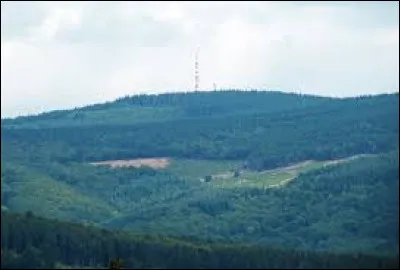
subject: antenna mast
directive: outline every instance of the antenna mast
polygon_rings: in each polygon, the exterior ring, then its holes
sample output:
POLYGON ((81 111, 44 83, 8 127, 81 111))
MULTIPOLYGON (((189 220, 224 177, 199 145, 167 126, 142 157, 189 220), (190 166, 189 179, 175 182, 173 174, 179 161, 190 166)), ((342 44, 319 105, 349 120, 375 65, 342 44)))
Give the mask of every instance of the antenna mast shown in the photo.
POLYGON ((198 91, 199 87, 199 66, 198 62, 199 54, 199 46, 196 51, 195 58, 195 91, 198 91))

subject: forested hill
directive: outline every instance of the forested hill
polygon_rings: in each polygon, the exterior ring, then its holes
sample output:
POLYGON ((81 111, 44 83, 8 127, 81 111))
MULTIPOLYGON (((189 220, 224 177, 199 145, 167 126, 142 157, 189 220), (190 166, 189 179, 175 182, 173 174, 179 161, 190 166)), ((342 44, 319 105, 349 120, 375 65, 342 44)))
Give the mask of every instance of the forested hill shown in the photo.
POLYGON ((229 91, 221 92, 149 95, 122 98, 116 101, 68 111, 51 112, 37 116, 1 120, 1 207, 8 212, 2 214, 2 264, 22 266, 29 259, 41 266, 43 260, 49 265, 56 262, 66 265, 104 266, 109 258, 120 256, 132 267, 258 268, 344 268, 387 267, 398 266, 399 94, 390 94, 340 99, 271 92, 250 92, 229 91), (125 234, 11 214, 31 211, 38 216, 95 225, 104 229, 126 230, 135 233, 200 239, 195 243, 181 242, 164 238, 156 244, 153 240, 145 243, 125 234), (122 164, 130 167, 99 166, 106 164, 122 164), (198 242, 210 240, 219 244, 202 244, 198 242), (394 256, 395 260, 388 261, 381 256, 394 256), (375 256, 357 256, 356 253, 369 253, 375 256), (281 247, 280 252, 264 245, 281 247), (320 251, 347 253, 339 255, 320 251))
POLYGON ((44 127, 94 125, 131 124, 145 122, 155 122, 186 118, 208 117, 242 113, 267 112, 275 112, 291 110, 313 106, 320 106, 334 99, 309 95, 286 94, 281 92, 271 91, 250 91, 229 90, 225 91, 200 92, 178 93, 171 93, 155 95, 140 95, 123 97, 111 102, 102 103, 71 110, 61 110, 44 113, 36 116, 32 116, 18 117, 14 119, 2 119, 2 126, 23 127, 44 127))
POLYGON ((93 125, 121 125, 148 122, 157 122, 171 120, 192 118, 222 116, 240 114, 287 112, 306 108, 347 104, 355 105, 359 102, 371 102, 377 105, 390 99, 398 94, 356 97, 344 99, 270 91, 252 91, 226 90, 226 91, 171 93, 155 95, 140 95, 123 97, 114 101, 68 110, 60 110, 48 112, 37 115, 19 117, 11 119, 2 119, 2 127, 31 127, 36 128, 49 127, 93 125))
POLYGON ((101 268, 106 268, 111 259, 121 258, 124 268, 136 269, 138 268, 185 269, 268 269, 297 268, 335 269, 339 268, 356 269, 397 269, 399 264, 398 257, 382 256, 355 253, 347 254, 320 252, 301 251, 290 249, 285 250, 272 247, 257 245, 238 245, 206 243, 192 243, 177 239, 130 235, 124 232, 102 230, 97 228, 38 218, 29 213, 25 215, 15 214, 1 211, 1 269, 52 268, 82 267, 101 268))
POLYGON ((231 92, 196 93, 130 97, 124 98, 112 103, 89 107, 84 109, 47 114, 35 117, 3 120, 1 136, 2 146, 2 161, 41 162, 48 160, 63 162, 137 158, 162 156, 181 158, 244 160, 251 169, 263 169, 272 168, 309 159, 321 160, 347 157, 355 154, 380 153, 398 148, 399 106, 399 94, 391 94, 345 99, 333 99, 272 92, 231 92))

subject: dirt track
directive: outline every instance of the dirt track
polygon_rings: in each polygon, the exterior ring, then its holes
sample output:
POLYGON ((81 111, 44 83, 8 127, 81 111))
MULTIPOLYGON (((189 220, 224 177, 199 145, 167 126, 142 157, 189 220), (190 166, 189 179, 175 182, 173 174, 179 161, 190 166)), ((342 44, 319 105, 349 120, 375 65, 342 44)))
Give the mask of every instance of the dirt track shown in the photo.
POLYGON ((115 167, 137 167, 146 166, 151 167, 155 169, 159 169, 167 167, 171 161, 167 158, 147 158, 145 159, 121 160, 112 160, 108 161, 96 162, 90 163, 93 165, 108 165, 114 168, 115 167))

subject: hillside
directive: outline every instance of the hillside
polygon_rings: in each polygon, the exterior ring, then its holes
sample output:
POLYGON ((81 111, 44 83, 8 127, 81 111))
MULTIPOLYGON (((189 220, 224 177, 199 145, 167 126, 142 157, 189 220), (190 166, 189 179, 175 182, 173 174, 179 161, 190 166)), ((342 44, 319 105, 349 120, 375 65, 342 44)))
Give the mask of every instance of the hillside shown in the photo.
POLYGON ((232 245, 269 245, 298 250, 354 253, 359 252, 398 256, 399 94, 390 94, 340 99, 272 92, 250 91, 180 93, 126 97, 111 102, 70 110, 50 112, 41 115, 1 120, 1 209, 12 212, 30 211, 39 216, 83 223, 114 230, 122 229, 140 234, 193 238, 232 245))
MULTIPOLYGON (((317 106, 306 106, 301 109, 283 109, 279 112, 271 112, 266 109, 258 109, 257 113, 244 111, 240 113, 236 111, 236 107, 230 107, 221 103, 220 108, 229 107, 232 114, 204 116, 191 119, 176 118, 168 121, 117 125, 112 124, 50 127, 41 129, 24 127, 23 123, 17 127, 10 124, 2 125, 1 139, 2 143, 2 161, 28 162, 28 163, 53 161, 62 162, 90 162, 117 159, 126 159, 152 157, 168 157, 198 159, 225 159, 246 161, 251 169, 266 169, 310 159, 322 160, 340 158, 358 154, 380 153, 398 148, 398 94, 370 97, 336 100, 317 106)), ((297 97, 306 103, 309 97, 297 97)), ((208 93, 210 100, 214 93, 208 93)), ((123 114, 125 118, 131 115, 123 114)), ((34 119, 28 122, 36 123, 34 119)), ((55 118, 53 122, 59 122, 55 118)), ((254 93, 256 99, 258 94, 254 93)))
POLYGON ((147 233, 158 232, 169 235, 178 235, 199 236, 223 241, 265 243, 314 250, 348 250, 381 251, 398 253, 398 157, 390 155, 379 157, 364 157, 340 165, 322 166, 318 169, 303 168, 303 174, 300 169, 294 179, 280 188, 273 187, 277 180, 275 176, 261 174, 257 176, 265 181, 262 185, 254 185, 250 182, 233 185, 231 179, 224 180, 228 187, 219 185, 217 181, 204 183, 203 187, 181 196, 178 200, 163 200, 162 202, 142 204, 124 216, 112 219, 104 225, 110 228, 127 228, 147 233))
POLYGON ((25 127, 34 128, 51 127, 92 125, 122 125, 149 122, 161 122, 170 120, 229 115, 236 114, 261 112, 277 112, 303 108, 313 106, 321 106, 332 99, 328 98, 308 95, 285 94, 280 92, 266 91, 252 91, 226 90, 224 91, 179 93, 171 93, 155 95, 143 95, 129 96, 115 100, 114 102, 108 102, 70 110, 62 110, 40 114, 35 116, 18 117, 13 119, 2 119, 2 127, 9 127, 18 128, 25 127))
POLYGON ((382 269, 397 269, 399 263, 398 258, 386 256, 379 256, 367 254, 354 254, 350 255, 337 253, 307 252, 288 249, 284 250, 270 246, 252 245, 232 245, 201 242, 192 242, 179 239, 131 235, 124 232, 101 230, 91 227, 38 218, 28 213, 24 215, 18 215, 2 212, 1 219, 2 242, 1 269, 48 268, 106 268, 111 259, 121 258, 124 268, 133 269, 141 268, 150 269, 158 268, 165 269, 200 269, 231 269, 248 268, 252 269, 313 268, 333 269, 337 268, 382 269), (22 239, 21 234, 25 235, 22 239))

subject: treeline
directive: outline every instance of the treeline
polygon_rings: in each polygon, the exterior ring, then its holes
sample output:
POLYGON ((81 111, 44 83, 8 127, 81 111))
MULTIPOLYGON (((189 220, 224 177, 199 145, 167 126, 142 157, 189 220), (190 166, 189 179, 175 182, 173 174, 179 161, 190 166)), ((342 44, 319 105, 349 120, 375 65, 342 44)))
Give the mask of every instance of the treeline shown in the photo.
POLYGON ((185 117, 192 117, 211 116, 236 113, 241 112, 255 111, 272 112, 297 109, 312 106, 322 105, 328 101, 332 100, 331 98, 308 95, 301 95, 290 93, 284 93, 276 91, 261 91, 253 90, 249 91, 231 90, 223 91, 200 92, 180 93, 171 93, 156 95, 146 95, 128 96, 123 98, 117 99, 113 106, 124 105, 150 107, 177 107, 182 109, 185 117))
POLYGON ((341 254, 303 251, 299 250, 281 249, 266 246, 246 245, 213 244, 209 243, 196 244, 168 238, 161 238, 133 236, 123 232, 102 230, 97 228, 45 219, 36 217, 29 213, 24 215, 6 212, 1 213, 1 269, 54 268, 59 264, 71 266, 107 267, 111 259, 121 258, 125 268, 203 268, 210 269, 287 268, 343 268, 352 269, 356 268, 367 269, 398 269, 399 263, 398 257, 392 257, 353 253, 349 254, 341 254))
MULTIPOLYGON (((154 95, 147 95, 147 94, 123 97, 111 102, 86 106, 81 108, 76 108, 72 110, 60 110, 43 113, 36 115, 19 117, 11 119, 2 119, 2 125, 16 127, 25 126, 38 126, 43 123, 46 127, 59 126, 60 121, 66 125, 73 124, 67 120, 72 117, 79 124, 82 117, 86 117, 91 113, 108 112, 129 107, 132 108, 173 108, 181 113, 174 116, 177 117, 197 117, 236 113, 246 111, 259 111, 270 112, 288 110, 310 106, 321 105, 328 101, 334 100, 330 98, 307 95, 290 94, 274 91, 255 91, 226 90, 224 91, 200 92, 180 93, 170 93, 154 95)), ((113 119, 104 118, 102 124, 110 124, 113 119)))
POLYGON ((234 115, 172 120, 158 123, 144 123, 132 125, 113 125, 35 129, 9 129, 2 126, 2 160, 33 162, 41 162, 52 160, 59 162, 84 162, 100 160, 163 156, 198 159, 225 159, 246 160, 246 166, 252 169, 267 169, 309 159, 324 160, 344 157, 362 153, 379 153, 389 151, 398 147, 398 95, 387 95, 370 98, 334 101, 323 106, 309 107, 289 112, 264 113, 245 113, 234 115))

